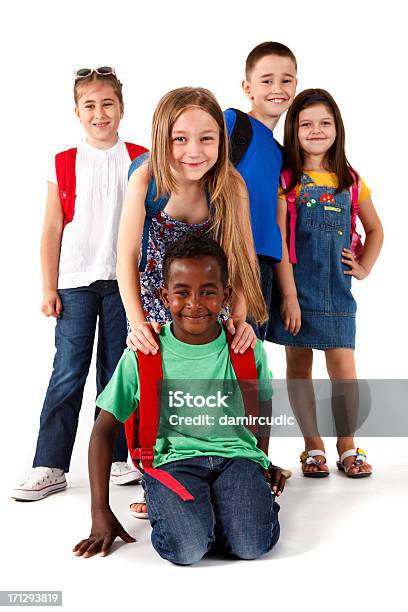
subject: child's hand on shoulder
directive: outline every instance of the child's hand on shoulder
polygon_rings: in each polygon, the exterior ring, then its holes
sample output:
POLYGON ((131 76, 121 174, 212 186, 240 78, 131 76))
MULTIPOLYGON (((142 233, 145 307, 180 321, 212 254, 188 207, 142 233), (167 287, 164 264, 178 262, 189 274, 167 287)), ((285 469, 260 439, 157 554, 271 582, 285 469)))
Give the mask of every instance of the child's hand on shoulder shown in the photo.
POLYGON ((342 257, 341 262, 349 266, 351 270, 344 270, 344 274, 352 276, 358 280, 362 280, 367 277, 369 273, 367 269, 362 266, 354 257, 351 250, 344 248, 342 252, 342 257))
POLYGON ((289 332, 291 335, 296 336, 300 330, 301 324, 301 312, 298 300, 296 296, 291 297, 283 297, 280 309, 281 317, 284 324, 285 330, 289 332))
POLYGON ((244 353, 249 347, 254 348, 257 340, 256 335, 251 325, 244 321, 230 318, 226 322, 226 328, 234 337, 231 346, 235 353, 244 353))
POLYGON ((56 290, 48 290, 44 292, 42 300, 41 310, 44 315, 48 317, 51 316, 57 318, 59 318, 63 309, 61 300, 59 295, 56 290))
POLYGON ((156 354, 159 348, 154 338, 151 330, 153 329, 156 333, 160 333, 161 324, 155 322, 151 322, 144 321, 135 324, 127 337, 127 346, 135 351, 139 350, 145 354, 150 354, 148 353, 156 354))
POLYGON ((102 557, 107 555, 116 537, 120 537, 124 542, 129 543, 137 541, 126 532, 113 513, 108 509, 93 514, 92 529, 89 537, 79 542, 72 550, 77 556, 90 557, 100 552, 102 557))

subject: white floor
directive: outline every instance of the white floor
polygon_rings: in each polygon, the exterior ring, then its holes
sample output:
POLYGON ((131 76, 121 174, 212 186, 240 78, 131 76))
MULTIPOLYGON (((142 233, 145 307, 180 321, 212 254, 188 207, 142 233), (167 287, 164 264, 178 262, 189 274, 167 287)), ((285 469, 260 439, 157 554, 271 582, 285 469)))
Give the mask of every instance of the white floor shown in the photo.
MULTIPOLYGON (((115 543, 112 554, 105 558, 80 559, 70 551, 75 543, 88 535, 90 523, 88 478, 76 460, 68 476, 70 485, 66 491, 34 503, 17 502, 2 495, 2 557, 1 590, 63 590, 63 609, 110 609, 129 606, 142 612, 148 609, 189 610, 253 610, 278 606, 282 610, 292 609, 371 612, 386 608, 396 612, 408 610, 406 597, 408 481, 407 439, 360 439, 358 443, 366 449, 377 472, 370 478, 357 481, 346 478, 336 470, 334 439, 325 440, 331 476, 320 481, 302 478, 298 468, 297 457, 301 441, 294 438, 273 440, 273 459, 295 471, 280 501, 281 540, 272 552, 260 560, 248 562, 209 558, 192 567, 176 567, 161 559, 150 546, 150 527, 148 521, 134 520, 127 511, 128 501, 136 490, 135 486, 111 487, 112 508, 124 526, 138 541, 133 544, 115 543)), ((9 488, 15 483, 7 473, 7 484, 9 488)))

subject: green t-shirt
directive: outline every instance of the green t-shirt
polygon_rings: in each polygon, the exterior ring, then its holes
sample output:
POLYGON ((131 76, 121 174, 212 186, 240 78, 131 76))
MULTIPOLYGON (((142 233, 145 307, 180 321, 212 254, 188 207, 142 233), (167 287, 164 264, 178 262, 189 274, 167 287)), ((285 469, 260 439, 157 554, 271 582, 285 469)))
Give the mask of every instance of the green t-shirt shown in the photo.
MULTIPOLYGON (((244 458, 256 461, 266 469, 270 459, 256 446, 257 440, 242 422, 245 418, 245 410, 230 358, 228 345, 224 329, 220 325, 220 335, 213 341, 204 345, 194 345, 183 343, 175 338, 169 323, 161 328, 160 339, 163 374, 163 382, 160 424, 154 454, 154 467, 173 461, 200 456, 214 455, 229 458, 244 458), (208 404, 203 405, 203 397, 208 404), (226 416, 229 420, 226 425, 226 416)), ((97 406, 111 413, 123 423, 138 406, 140 397, 137 355, 133 350, 126 348, 109 383, 97 400, 97 406)), ((254 350, 259 383, 259 401, 268 401, 272 398, 271 374, 268 368, 267 357, 262 342, 258 340, 254 350)))

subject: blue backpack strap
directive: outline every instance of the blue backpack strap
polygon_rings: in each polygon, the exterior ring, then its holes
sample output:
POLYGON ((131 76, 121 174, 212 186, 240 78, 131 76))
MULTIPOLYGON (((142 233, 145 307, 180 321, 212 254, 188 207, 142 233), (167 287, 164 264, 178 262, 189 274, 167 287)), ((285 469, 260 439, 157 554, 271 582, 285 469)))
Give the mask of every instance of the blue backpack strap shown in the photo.
POLYGON ((133 160, 129 168, 128 175, 128 180, 129 180, 134 171, 137 169, 147 161, 149 160, 149 153, 148 151, 138 156, 134 159, 133 160))
POLYGON ((248 114, 233 108, 231 110, 235 112, 236 118, 229 142, 229 156, 230 160, 235 167, 238 165, 248 149, 252 139, 252 126, 248 114))
MULTIPOLYGON (((163 197, 157 198, 157 191, 155 182, 152 176, 150 177, 145 200, 145 207, 146 215, 144 223, 142 241, 140 262, 139 265, 139 271, 143 272, 145 270, 147 261, 147 251, 149 236, 150 225, 153 218, 161 211, 165 208, 169 199, 169 194, 163 197)), ((134 159, 129 169, 128 178, 130 178, 134 171, 149 160, 149 153, 147 152, 134 159)))

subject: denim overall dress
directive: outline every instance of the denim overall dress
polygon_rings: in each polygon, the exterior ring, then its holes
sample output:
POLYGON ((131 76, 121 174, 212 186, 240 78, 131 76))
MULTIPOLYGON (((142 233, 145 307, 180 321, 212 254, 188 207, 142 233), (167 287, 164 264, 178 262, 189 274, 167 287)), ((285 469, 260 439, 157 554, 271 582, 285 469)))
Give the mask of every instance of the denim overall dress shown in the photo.
POLYGON ((293 336, 284 329, 280 313, 279 291, 274 291, 275 299, 271 309, 267 335, 267 340, 286 346, 321 349, 340 348, 355 348, 355 325, 356 303, 351 292, 351 276, 343 274, 349 267, 341 262, 343 248, 350 248, 351 201, 349 190, 335 194, 335 188, 317 185, 307 174, 302 174, 301 191, 296 203, 297 214, 296 233, 296 250, 298 263, 293 265, 293 271, 301 313, 301 329, 297 335, 293 336))

